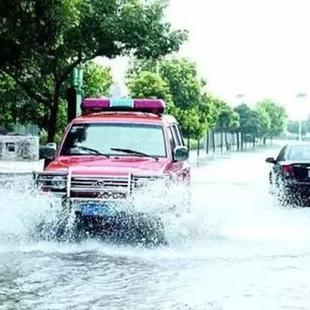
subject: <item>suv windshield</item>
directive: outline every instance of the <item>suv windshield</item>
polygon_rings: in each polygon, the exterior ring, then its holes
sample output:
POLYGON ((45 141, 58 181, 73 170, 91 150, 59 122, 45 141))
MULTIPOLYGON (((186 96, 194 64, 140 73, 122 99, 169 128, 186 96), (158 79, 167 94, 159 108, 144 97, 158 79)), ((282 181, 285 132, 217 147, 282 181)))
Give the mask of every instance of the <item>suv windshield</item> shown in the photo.
POLYGON ((166 157, 166 152, 163 128, 159 125, 136 124, 112 123, 89 123, 85 124, 76 124, 72 126, 64 142, 60 155, 109 155, 128 156, 133 154, 122 152, 116 149, 125 149, 134 151, 138 153, 143 153, 150 156, 159 157, 166 157))

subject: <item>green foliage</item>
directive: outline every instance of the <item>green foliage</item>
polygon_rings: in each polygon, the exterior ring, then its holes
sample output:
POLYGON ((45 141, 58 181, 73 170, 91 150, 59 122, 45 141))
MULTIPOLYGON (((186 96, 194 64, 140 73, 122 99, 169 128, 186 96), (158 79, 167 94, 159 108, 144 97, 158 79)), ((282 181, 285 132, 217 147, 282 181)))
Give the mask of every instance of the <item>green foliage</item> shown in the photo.
POLYGON ((111 69, 107 67, 100 65, 96 64, 93 62, 88 62, 84 68, 84 97, 103 97, 109 95, 109 90, 112 84, 112 78, 111 69))
POLYGON ((168 87, 167 83, 163 80, 159 74, 147 71, 142 71, 128 82, 129 95, 133 98, 157 98, 162 99, 166 101, 166 103, 171 104, 172 100, 169 87, 168 87))
POLYGON ((199 116, 199 112, 196 108, 192 107, 184 110, 178 110, 178 112, 176 116, 182 127, 183 132, 187 138, 197 138, 197 139, 201 138, 204 133, 204 124, 202 124, 199 116))
POLYGON ((184 59, 178 59, 146 60, 135 60, 131 65, 127 73, 127 82, 130 92, 133 97, 155 97, 164 99, 168 104, 169 108, 168 112, 174 114, 177 118, 186 136, 200 139, 207 129, 211 128, 214 124, 216 115, 215 110, 216 110, 210 97, 205 94, 203 88, 206 83, 199 78, 196 65, 188 60, 184 59))
POLYGON ((245 104, 241 104, 234 109, 238 113, 240 121, 240 131, 247 134, 251 134, 254 137, 261 137, 261 136, 263 132, 263 124, 262 117, 257 111, 253 110, 250 108, 245 104))
POLYGON ((0 4, 0 72, 9 75, 15 82, 16 87, 22 90, 26 99, 36 103, 35 110, 42 106, 45 114, 36 113, 41 116, 41 122, 48 133, 48 140, 52 141, 55 135, 57 120, 61 103, 65 96, 65 86, 72 70, 79 64, 99 56, 104 56, 110 58, 122 55, 131 54, 138 57, 155 58, 176 51, 186 38, 186 32, 172 30, 170 25, 163 17, 167 1, 112 0, 57 0, 53 1, 19 0, 3 0, 0 4))
POLYGON ((279 135, 285 129, 286 119, 286 114, 283 108, 277 104, 270 100, 265 100, 258 103, 254 109, 249 108, 247 105, 243 104, 235 108, 235 111, 239 114, 240 120, 240 131, 246 134, 250 134, 253 137, 264 139, 268 138, 272 138, 279 135))
MULTIPOLYGON (((294 134, 299 134, 299 130, 300 122, 298 121, 288 121, 287 127, 287 131, 294 134)), ((302 128, 302 135, 304 135, 310 132, 310 119, 308 118, 307 120, 303 120, 301 124, 302 128)))
POLYGON ((218 120, 220 112, 219 109, 219 100, 205 93, 202 96, 202 100, 200 106, 202 121, 204 120, 206 123, 207 130, 209 130, 216 127, 218 120))
POLYGON ((239 114, 234 111, 228 104, 223 101, 218 101, 217 104, 219 112, 219 114, 217 124, 217 129, 218 129, 222 131, 233 131, 239 128, 240 124, 240 119, 239 114))
POLYGON ((195 107, 200 104, 203 86, 204 86, 201 80, 199 79, 197 69, 195 64, 191 62, 186 59, 174 59, 170 60, 164 60, 160 63, 159 70, 160 74, 169 86, 172 97, 175 104, 178 108, 185 109, 195 107))
POLYGON ((205 82, 200 79, 195 64, 185 59, 162 59, 161 61, 147 60, 136 60, 132 62, 127 73, 128 84, 131 95, 141 97, 153 96, 167 100, 171 99, 175 107, 173 113, 179 121, 185 134, 189 138, 200 139, 207 131, 213 128, 222 132, 243 132, 244 136, 251 135, 254 143, 256 138, 264 139, 278 135, 284 128, 286 120, 286 115, 284 109, 271 101, 266 100, 258 104, 256 108, 252 109, 244 104, 239 106, 234 109, 224 101, 206 94, 204 90, 205 82))
POLYGON ((15 123, 13 112, 15 98, 14 93, 14 82, 9 76, 5 75, 1 74, 3 75, 0 75, 0 127, 2 126, 7 128, 8 129, 12 130, 15 123))
POLYGON ((278 136, 282 133, 286 126, 287 120, 287 116, 284 108, 280 106, 276 103, 268 99, 258 102, 256 109, 258 113, 260 118, 261 129, 261 136, 272 138, 278 136))
POLYGON ((17 122, 24 124, 31 122, 39 125, 40 126, 44 126, 44 117, 43 119, 44 112, 43 107, 36 102, 30 99, 25 93, 16 83, 10 76, 4 73, 0 73, 0 124, 6 127, 11 130, 13 130, 14 126, 17 122))
POLYGON ((189 139, 190 137, 200 139, 208 128, 209 101, 204 96, 203 86, 206 84, 199 78, 196 65, 188 60, 183 58, 184 59, 164 59, 157 65, 157 69, 162 77, 169 87, 173 102, 177 109, 177 116, 184 133, 189 139))

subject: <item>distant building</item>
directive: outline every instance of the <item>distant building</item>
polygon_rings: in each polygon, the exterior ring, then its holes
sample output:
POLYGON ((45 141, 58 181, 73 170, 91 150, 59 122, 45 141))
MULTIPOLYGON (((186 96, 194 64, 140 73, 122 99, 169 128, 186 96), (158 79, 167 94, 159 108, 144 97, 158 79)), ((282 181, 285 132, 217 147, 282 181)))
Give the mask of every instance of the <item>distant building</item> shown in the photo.
POLYGON ((6 134, 4 135, 0 135, 0 160, 11 161, 34 161, 39 159, 39 137, 35 136, 23 136, 6 134))

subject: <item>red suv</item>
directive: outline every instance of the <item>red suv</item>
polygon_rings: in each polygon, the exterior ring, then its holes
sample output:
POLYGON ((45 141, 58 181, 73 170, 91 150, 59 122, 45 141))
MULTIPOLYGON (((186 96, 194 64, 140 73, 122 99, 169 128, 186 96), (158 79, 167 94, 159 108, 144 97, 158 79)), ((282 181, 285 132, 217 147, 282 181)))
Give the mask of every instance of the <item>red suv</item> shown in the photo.
MULTIPOLYGON (((127 99, 115 100, 90 98, 83 101, 82 106, 82 116, 75 119, 68 125, 61 143, 53 158, 49 160, 44 172, 35 174, 36 184, 42 192, 49 192, 60 197, 64 208, 75 215, 75 225, 77 230, 91 234, 95 232, 103 236, 120 235, 125 238, 162 241, 164 237, 162 223, 159 216, 155 218, 147 212, 147 207, 142 211, 134 211, 134 194, 142 188, 146 189, 157 182, 163 182, 165 190, 174 184, 181 184, 188 188, 190 183, 190 168, 187 160, 189 154, 184 142, 176 118, 164 114, 165 103, 161 100, 155 99, 127 99), (132 206, 124 210, 123 205, 132 206)), ((184 203, 189 204, 189 192, 184 190, 184 203)), ((147 189, 144 194, 148 193, 147 189)), ((167 209, 171 208, 170 204, 167 209)))

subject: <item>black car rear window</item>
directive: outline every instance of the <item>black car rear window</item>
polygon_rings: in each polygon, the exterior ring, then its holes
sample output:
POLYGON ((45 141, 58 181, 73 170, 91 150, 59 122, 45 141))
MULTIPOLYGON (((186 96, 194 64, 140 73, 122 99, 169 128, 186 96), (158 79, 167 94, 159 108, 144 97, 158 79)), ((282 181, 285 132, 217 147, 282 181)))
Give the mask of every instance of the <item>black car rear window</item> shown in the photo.
POLYGON ((299 146, 294 146, 289 148, 288 151, 287 156, 287 160, 309 160, 310 162, 310 145, 301 145, 299 146))

